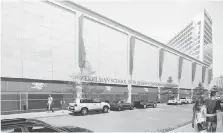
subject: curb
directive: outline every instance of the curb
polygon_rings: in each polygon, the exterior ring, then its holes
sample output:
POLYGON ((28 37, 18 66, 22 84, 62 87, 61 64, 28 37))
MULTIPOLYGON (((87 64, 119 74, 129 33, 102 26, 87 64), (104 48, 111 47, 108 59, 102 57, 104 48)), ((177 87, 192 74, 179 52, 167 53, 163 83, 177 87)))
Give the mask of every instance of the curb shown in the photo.
POLYGON ((156 132, 165 133, 169 132, 173 132, 178 129, 184 127, 189 126, 187 125, 191 124, 191 121, 187 121, 187 122, 182 123, 184 124, 179 124, 173 127, 171 127, 163 129, 157 129, 157 131, 151 131, 147 130, 144 132, 150 132, 148 133, 156 132))
MULTIPOLYGON (((15 116, 14 117, 9 115, 1 116, 1 121, 3 116, 3 119, 7 119, 22 118, 31 119, 46 118, 50 117, 61 116, 68 115, 68 113, 64 112, 65 113, 59 112, 59 113, 58 115, 56 111, 53 115, 46 115, 40 116, 42 115, 38 116, 36 115, 38 114, 30 114, 30 117, 29 115, 24 113, 23 115, 17 117, 15 116), (27 115, 29 116, 26 116, 27 115), (35 116, 32 116, 33 115, 35 116)), ((15 115, 17 114, 13 114, 15 115)))

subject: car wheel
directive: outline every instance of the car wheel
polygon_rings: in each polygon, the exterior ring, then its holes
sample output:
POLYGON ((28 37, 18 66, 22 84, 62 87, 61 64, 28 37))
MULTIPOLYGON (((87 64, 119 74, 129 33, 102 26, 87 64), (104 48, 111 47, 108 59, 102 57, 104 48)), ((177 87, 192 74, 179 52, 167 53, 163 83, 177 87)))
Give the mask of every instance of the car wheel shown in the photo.
POLYGON ((108 113, 109 108, 106 106, 103 107, 103 112, 106 113, 108 113))
POLYGON ((135 108, 132 106, 130 106, 130 110, 133 110, 135 108))
POLYGON ((81 111, 81 115, 85 116, 86 115, 88 114, 88 109, 86 108, 82 108, 81 111))
POLYGON ((121 107, 120 106, 116 109, 119 111, 121 111, 121 107))

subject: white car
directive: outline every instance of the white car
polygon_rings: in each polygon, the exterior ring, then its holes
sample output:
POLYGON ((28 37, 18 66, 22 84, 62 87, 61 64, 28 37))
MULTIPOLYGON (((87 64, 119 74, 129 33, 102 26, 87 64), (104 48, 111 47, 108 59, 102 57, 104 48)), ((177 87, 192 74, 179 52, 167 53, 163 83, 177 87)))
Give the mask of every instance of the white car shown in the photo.
POLYGON ((81 115, 87 115, 89 111, 103 111, 104 113, 108 113, 110 109, 110 105, 108 103, 99 101, 100 100, 95 99, 81 98, 82 99, 76 98, 78 99, 75 99, 73 103, 69 103, 68 110, 74 113, 81 113, 81 115))
POLYGON ((180 105, 178 104, 182 105, 182 103, 180 99, 177 99, 176 98, 168 100, 168 103, 166 104, 171 105, 169 104, 180 105))
POLYGON ((181 103, 188 104, 192 104, 192 99, 188 98, 181 98, 180 97, 181 103))

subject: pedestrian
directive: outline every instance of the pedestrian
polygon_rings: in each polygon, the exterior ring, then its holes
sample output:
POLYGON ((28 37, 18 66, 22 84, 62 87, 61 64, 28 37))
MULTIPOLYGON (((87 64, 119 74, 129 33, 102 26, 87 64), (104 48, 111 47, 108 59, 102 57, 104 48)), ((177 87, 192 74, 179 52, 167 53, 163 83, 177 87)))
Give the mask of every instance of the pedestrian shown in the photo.
POLYGON ((54 112, 53 107, 52 109, 53 102, 53 98, 49 93, 47 106, 49 113, 50 111, 54 112))
POLYGON ((216 98, 217 92, 218 92, 216 88, 213 88, 209 91, 211 92, 210 96, 211 97, 205 100, 205 104, 207 108, 206 120, 207 124, 207 132, 216 132, 217 124, 217 110, 221 111, 222 109, 221 104, 220 106, 220 101, 216 98))
POLYGON ((203 97, 201 95, 196 101, 194 106, 193 109, 192 125, 193 128, 195 128, 195 131, 198 132, 202 131, 206 129, 206 115, 205 117, 206 112, 205 101, 203 97))

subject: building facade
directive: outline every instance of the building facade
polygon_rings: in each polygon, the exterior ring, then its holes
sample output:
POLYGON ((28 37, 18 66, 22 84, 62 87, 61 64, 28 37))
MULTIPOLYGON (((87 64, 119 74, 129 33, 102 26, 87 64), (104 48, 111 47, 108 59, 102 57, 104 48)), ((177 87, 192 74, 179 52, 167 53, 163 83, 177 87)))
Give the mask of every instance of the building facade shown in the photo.
POLYGON ((214 80, 214 85, 215 85, 220 88, 223 88, 223 75, 222 75, 218 77, 215 77, 214 80))
MULTIPOLYGON (((44 99, 48 96, 43 94, 53 93, 57 105, 60 106, 60 99, 66 99, 70 98, 72 93, 81 93, 81 89, 76 88, 68 83, 77 79, 82 82, 89 83, 89 87, 94 89, 101 88, 107 94, 120 93, 119 98, 123 97, 132 102, 133 93, 140 93, 145 94, 150 97, 155 97, 162 92, 161 88, 171 86, 180 89, 192 90, 202 82, 204 87, 208 88, 211 80, 210 70, 209 65, 199 60, 172 48, 108 18, 74 3, 70 1, 35 1, 19 0, 17 1, 3 1, 2 4, 2 62, 1 89, 2 99, 1 104, 3 111, 14 110, 20 110, 24 108, 35 109, 40 107, 35 106, 40 104, 45 107, 44 99), (59 93, 67 93, 63 95, 59 95, 59 93), (41 97, 43 101, 37 100, 41 97), (171 83, 168 82, 171 77, 171 83)), ((106 99, 113 96, 109 95, 104 97, 106 99)))
POLYGON ((210 16, 208 14, 206 10, 203 11, 203 12, 199 14, 184 28, 171 39, 167 44, 169 46, 173 48, 189 55, 194 58, 198 59, 203 62, 210 65, 213 63, 213 59, 212 40, 212 20, 210 16))

